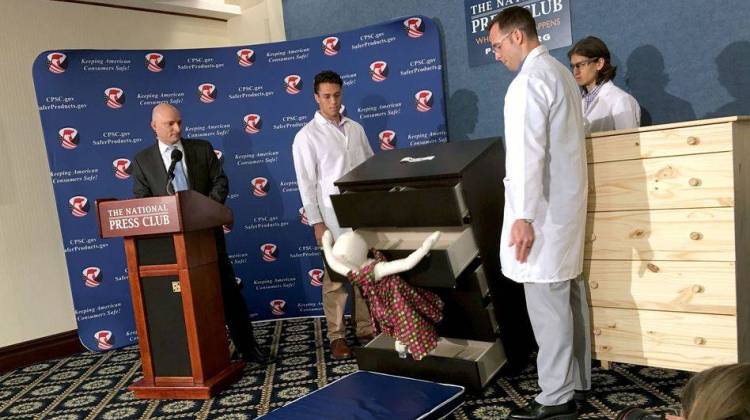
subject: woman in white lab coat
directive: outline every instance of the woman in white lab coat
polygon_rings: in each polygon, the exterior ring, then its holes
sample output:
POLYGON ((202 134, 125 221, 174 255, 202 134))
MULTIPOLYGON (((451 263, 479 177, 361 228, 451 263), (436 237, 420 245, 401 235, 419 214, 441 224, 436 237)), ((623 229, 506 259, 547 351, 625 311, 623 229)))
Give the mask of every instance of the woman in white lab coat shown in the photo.
POLYGON ((633 128, 640 127, 640 106, 633 96, 614 85, 612 81, 616 74, 616 67, 610 63, 610 53, 605 43, 597 37, 589 36, 577 42, 568 53, 571 69, 582 94, 582 105, 586 133, 633 128))

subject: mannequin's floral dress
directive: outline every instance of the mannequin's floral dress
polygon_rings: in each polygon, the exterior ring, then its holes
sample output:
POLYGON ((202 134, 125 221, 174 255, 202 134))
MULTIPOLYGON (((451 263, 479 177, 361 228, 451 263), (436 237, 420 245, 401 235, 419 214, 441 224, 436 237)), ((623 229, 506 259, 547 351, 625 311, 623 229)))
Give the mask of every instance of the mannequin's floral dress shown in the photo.
POLYGON ((442 312, 444 304, 437 295, 427 290, 412 286, 395 274, 384 277, 379 281, 374 280, 374 268, 377 263, 387 261, 380 251, 373 249, 374 259, 359 270, 349 272, 348 277, 352 283, 360 288, 369 305, 370 314, 376 331, 381 331, 404 344, 415 360, 420 360, 437 346, 438 336, 434 325, 442 320, 442 312))

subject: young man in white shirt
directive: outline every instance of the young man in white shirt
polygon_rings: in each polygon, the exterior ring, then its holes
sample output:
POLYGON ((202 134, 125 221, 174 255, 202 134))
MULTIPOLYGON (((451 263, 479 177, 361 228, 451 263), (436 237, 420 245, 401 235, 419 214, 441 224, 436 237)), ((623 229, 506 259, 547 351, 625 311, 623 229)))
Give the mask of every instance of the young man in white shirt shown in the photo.
POLYGON ((505 198, 500 257, 503 274, 514 281, 523 283, 529 317, 539 349, 537 360, 538 380, 541 392, 531 404, 513 411, 509 418, 529 420, 552 419, 565 420, 577 418, 577 407, 574 400, 575 390, 586 391, 590 386, 590 347, 588 309, 582 274, 587 194, 587 175, 583 119, 578 88, 570 72, 539 43, 535 22, 530 12, 525 8, 514 6, 502 10, 490 24, 489 37, 495 57, 510 70, 518 73, 509 86, 505 97, 504 114, 506 157, 505 198))
MULTIPOLYGON (((314 81, 314 97, 319 107, 313 119, 297 133, 292 146, 294 165, 301 198, 309 224, 313 227, 316 240, 320 246, 323 233, 329 229, 336 239, 344 230, 339 227, 329 196, 339 191, 332 183, 374 154, 362 126, 341 114, 342 92, 343 81, 339 75, 329 70, 316 75, 314 81)), ((323 280, 322 293, 323 307, 327 325, 332 357, 336 359, 350 358, 352 354, 345 338, 344 310, 348 296, 347 286, 343 283, 332 281, 330 274, 327 270, 323 280)), ((355 330, 359 344, 365 344, 373 338, 373 330, 366 302, 357 288, 353 286, 355 298, 355 330)))

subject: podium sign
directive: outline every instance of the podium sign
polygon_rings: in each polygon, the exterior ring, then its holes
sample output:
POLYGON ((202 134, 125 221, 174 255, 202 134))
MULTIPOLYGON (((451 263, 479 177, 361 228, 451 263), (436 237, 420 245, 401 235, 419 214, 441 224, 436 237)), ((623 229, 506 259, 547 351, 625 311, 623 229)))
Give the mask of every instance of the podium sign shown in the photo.
POLYGON ((107 238, 129 236, 137 236, 147 234, 159 234, 180 232, 181 228, 181 223, 178 210, 178 201, 171 197, 156 197, 152 198, 138 199, 120 201, 105 201, 98 205, 99 215, 100 237, 107 238))

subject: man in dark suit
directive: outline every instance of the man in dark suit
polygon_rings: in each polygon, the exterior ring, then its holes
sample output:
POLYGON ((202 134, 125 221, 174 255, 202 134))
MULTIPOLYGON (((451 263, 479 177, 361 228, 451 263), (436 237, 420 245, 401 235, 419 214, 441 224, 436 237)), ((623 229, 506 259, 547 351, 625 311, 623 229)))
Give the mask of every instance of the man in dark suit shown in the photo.
MULTIPOLYGON (((166 103, 161 103, 153 108, 151 126, 155 133, 157 140, 155 144, 140 151, 135 157, 132 163, 133 193, 137 198, 168 195, 173 192, 191 189, 205 195, 218 202, 223 204, 228 193, 228 179, 224 173, 221 164, 208 141, 185 139, 181 138, 181 116, 178 108, 166 103), (183 158, 174 166, 174 178, 170 182, 167 171, 171 163, 171 156, 174 149, 182 151, 183 158)), ((235 280, 235 275, 227 253, 223 230, 219 227, 215 232, 225 318, 232 340, 245 361, 263 364, 269 362, 267 355, 261 350, 254 338, 252 325, 249 321, 248 309, 235 280)))

